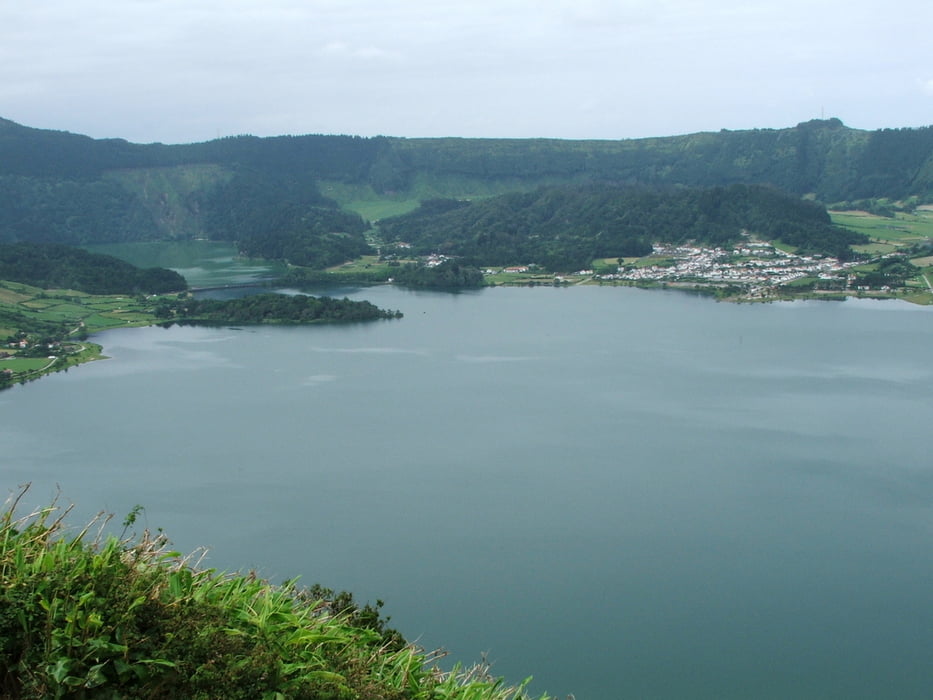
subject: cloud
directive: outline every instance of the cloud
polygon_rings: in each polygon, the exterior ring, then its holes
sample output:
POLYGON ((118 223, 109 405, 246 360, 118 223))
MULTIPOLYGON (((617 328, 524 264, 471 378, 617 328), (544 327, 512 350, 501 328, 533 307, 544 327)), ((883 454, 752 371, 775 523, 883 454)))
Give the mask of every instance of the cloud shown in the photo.
POLYGON ((323 55, 343 58, 347 58, 369 60, 390 59, 399 57, 399 52, 387 50, 373 46, 368 46, 354 47, 342 41, 330 41, 323 46, 318 52, 323 55))
POLYGON ((907 79, 929 63, 925 33, 933 18, 933 4, 911 0, 891 0, 883 14, 860 2, 788 0, 519 0, 437 0, 427 5, 420 0, 201 0, 43 0, 39 2, 0 3, 0 115, 33 126, 141 141, 185 142, 235 134, 352 133, 362 135, 623 138, 717 129, 791 126, 837 104, 846 111, 832 114, 857 127, 905 126, 928 122, 931 81, 907 79))

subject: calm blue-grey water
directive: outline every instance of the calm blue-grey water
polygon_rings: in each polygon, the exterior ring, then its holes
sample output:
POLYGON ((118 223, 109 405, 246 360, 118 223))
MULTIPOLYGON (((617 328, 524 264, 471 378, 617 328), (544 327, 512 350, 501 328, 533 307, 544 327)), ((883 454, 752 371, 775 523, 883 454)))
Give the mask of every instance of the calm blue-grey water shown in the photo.
POLYGON ((892 302, 861 301, 731 305, 677 293, 620 288, 492 289, 450 296, 380 287, 345 293, 406 313, 400 321, 311 328, 148 328, 109 332, 97 337, 112 358, 0 393, 3 487, 33 481, 33 500, 49 499, 57 487, 76 507, 75 522, 101 508, 123 516, 137 503, 146 507, 142 525, 164 528, 181 550, 210 546, 209 565, 352 590, 361 600, 383 599, 395 626, 427 647, 445 646, 453 659, 472 662, 484 654, 510 682, 534 675, 531 691, 588 700, 633 698, 927 698, 933 693, 933 309, 892 302))

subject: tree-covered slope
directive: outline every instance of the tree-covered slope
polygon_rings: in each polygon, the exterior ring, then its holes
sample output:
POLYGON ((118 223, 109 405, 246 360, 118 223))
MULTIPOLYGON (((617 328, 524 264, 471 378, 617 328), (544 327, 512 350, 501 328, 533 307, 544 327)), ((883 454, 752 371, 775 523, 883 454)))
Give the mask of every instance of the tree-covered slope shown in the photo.
POLYGON ((438 253, 463 257, 465 262, 480 265, 535 263, 557 272, 583 268, 596 258, 640 256, 651 252, 653 241, 677 243, 691 240, 716 246, 736 241, 744 230, 794 245, 804 250, 847 258, 853 255, 848 245, 865 241, 863 236, 833 226, 824 207, 765 186, 734 185, 727 187, 665 189, 600 185, 574 187, 550 187, 527 193, 517 193, 473 202, 445 200, 427 202, 414 212, 380 222, 380 229, 385 240, 410 244, 414 253, 438 253))
POLYGON ((297 265, 319 268, 335 265, 371 252, 363 234, 370 226, 357 215, 340 209, 336 203, 320 195, 314 179, 296 177, 280 172, 266 173, 240 167, 229 181, 207 193, 203 200, 202 226, 211 239, 236 241, 241 252, 247 256, 281 260, 297 265))
POLYGON ((903 198, 910 195, 933 196, 933 127, 914 129, 888 129, 871 132, 847 128, 837 119, 805 121, 793 128, 710 132, 668 137, 611 141, 577 141, 534 139, 393 139, 379 154, 368 182, 376 189, 406 189, 418 181, 428 179, 452 184, 499 181, 508 187, 574 182, 608 182, 626 184, 707 186, 737 184, 768 184, 801 196, 811 193, 825 203, 867 197, 903 198), (392 179, 386 182, 385 173, 391 173, 392 179))
POLYGON ((324 170, 332 177, 359 178, 369 166, 364 154, 378 145, 360 138, 320 136, 272 138, 239 137, 183 146, 138 145, 116 140, 99 141, 72 134, 32 129, 0 119, 0 241, 39 241, 75 244, 206 237, 237 242, 244 253, 314 267, 332 265, 369 252, 363 233, 369 226, 356 215, 340 210, 336 202, 319 194, 317 178, 324 170))
POLYGON ((808 121, 791 128, 711 132, 661 138, 591 141, 540 139, 417 139, 313 135, 264 138, 241 136, 188 145, 133 144, 117 139, 96 140, 74 134, 33 129, 0 119, 0 240, 39 240, 81 243, 202 237, 239 241, 243 250, 316 267, 358 255, 363 248, 364 223, 337 215, 338 204, 322 194, 322 187, 334 182, 380 197, 422 198, 426 191, 454 198, 483 193, 529 192, 543 185, 599 184, 706 187, 764 183, 798 196, 811 195, 824 202, 883 197, 933 199, 933 127, 866 131, 848 128, 837 119, 808 121))
POLYGON ((12 281, 47 289, 68 289, 94 294, 130 294, 139 293, 156 294, 181 291, 188 287, 183 277, 174 271, 162 268, 141 269, 111 256, 94 253, 60 244, 0 243, 0 280, 12 281))

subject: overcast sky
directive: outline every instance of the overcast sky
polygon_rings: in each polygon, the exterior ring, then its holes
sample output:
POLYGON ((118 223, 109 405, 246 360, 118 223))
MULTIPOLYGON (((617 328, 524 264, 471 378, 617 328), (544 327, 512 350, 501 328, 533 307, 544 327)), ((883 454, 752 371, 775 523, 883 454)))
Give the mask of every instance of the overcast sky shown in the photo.
POLYGON ((855 129, 933 125, 933 4, 928 0, 289 0, 0 0, 0 116, 26 125, 141 142, 184 143, 246 133, 263 136, 312 133, 409 136, 629 138, 732 129, 788 127, 813 118, 837 116, 855 129))

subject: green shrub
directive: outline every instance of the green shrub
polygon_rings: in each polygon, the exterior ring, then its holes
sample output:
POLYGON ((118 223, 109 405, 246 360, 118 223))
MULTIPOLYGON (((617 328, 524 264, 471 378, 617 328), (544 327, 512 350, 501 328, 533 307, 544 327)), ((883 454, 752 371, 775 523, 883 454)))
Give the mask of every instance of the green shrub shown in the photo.
MULTIPOLYGON (((438 658, 405 642, 379 615, 380 605, 358 607, 351 595, 320 588, 300 589, 292 581, 276 586, 250 575, 220 574, 170 550, 165 536, 147 533, 131 539, 103 535, 108 519, 102 515, 76 534, 69 534, 63 523, 66 514, 53 505, 19 518, 14 514, 23 489, 0 517, 0 697, 13 700, 47 698, 207 699, 318 700, 501 700, 525 697, 524 684, 512 689, 489 677, 484 666, 444 674, 435 665, 438 658)), ((138 507, 124 520, 124 532, 134 522, 138 507)))

